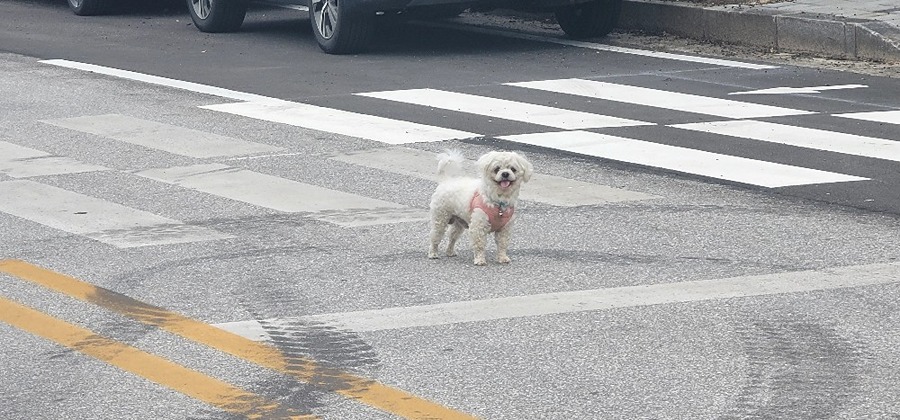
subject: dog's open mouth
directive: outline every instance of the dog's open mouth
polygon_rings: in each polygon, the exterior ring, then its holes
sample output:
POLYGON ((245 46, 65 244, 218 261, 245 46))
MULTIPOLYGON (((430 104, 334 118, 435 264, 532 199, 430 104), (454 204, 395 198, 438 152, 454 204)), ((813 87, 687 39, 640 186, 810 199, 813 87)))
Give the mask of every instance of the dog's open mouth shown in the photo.
POLYGON ((502 180, 498 182, 498 183, 501 189, 506 189, 510 187, 513 183, 513 181, 507 180, 502 180))

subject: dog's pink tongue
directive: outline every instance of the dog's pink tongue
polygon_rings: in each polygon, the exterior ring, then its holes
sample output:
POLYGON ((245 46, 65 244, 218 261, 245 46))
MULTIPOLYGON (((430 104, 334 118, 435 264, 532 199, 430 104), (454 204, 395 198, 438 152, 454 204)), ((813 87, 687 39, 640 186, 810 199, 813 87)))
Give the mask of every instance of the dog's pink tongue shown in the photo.
POLYGON ((505 189, 509 187, 511 183, 509 180, 504 180, 500 182, 500 187, 505 189))

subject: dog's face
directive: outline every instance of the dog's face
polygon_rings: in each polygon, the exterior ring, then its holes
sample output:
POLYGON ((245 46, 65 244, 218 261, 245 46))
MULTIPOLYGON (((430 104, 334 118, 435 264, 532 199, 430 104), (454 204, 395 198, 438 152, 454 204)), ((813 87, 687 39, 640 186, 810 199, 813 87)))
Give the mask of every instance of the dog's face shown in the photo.
POLYGON ((506 195, 518 189, 521 183, 527 182, 530 178, 533 170, 531 163, 526 160, 522 155, 514 152, 505 152, 493 151, 485 154, 478 159, 477 164, 487 185, 499 192, 502 195, 506 195))

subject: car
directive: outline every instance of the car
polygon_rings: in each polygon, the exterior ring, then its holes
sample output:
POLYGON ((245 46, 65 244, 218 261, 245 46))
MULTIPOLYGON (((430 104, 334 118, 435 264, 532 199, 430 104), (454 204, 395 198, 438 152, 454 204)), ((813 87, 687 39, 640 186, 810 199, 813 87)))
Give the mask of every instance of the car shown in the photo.
MULTIPOLYGON (((613 30, 618 20, 623 0, 307 0, 312 31, 320 48, 328 54, 350 54, 364 51, 372 41, 378 20, 388 16, 408 15, 422 17, 446 17, 458 15, 467 9, 483 11, 499 8, 535 12, 553 12, 561 29, 571 38, 582 39, 606 35, 613 30)), ((243 23, 250 0, 186 0, 191 19, 199 31, 212 33, 237 31, 243 23)), ((78 15, 88 15, 104 13, 114 0, 68 0, 70 8, 78 15)))

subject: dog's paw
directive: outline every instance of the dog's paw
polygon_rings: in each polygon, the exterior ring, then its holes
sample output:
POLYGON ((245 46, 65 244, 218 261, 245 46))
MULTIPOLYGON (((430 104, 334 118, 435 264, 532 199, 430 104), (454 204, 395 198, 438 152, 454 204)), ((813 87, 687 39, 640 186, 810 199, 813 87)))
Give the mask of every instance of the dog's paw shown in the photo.
POLYGON ((499 255, 496 260, 498 261, 496 262, 503 264, 507 264, 511 262, 511 259, 506 255, 499 255))
POLYGON ((485 266, 487 263, 485 259, 483 258, 477 258, 474 260, 474 264, 477 266, 485 266))
POLYGON ((438 259, 441 257, 435 252, 429 252, 428 254, 428 258, 431 259, 438 259))
POLYGON ((454 250, 449 249, 446 251, 446 255, 449 257, 455 257, 458 255, 456 251, 454 250))

